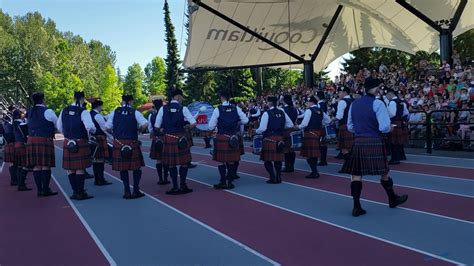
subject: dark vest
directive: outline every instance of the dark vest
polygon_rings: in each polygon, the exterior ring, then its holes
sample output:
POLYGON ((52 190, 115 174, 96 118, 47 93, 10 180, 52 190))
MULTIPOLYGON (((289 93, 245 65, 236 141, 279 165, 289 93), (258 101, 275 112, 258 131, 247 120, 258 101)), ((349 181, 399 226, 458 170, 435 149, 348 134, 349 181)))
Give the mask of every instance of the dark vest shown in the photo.
POLYGON ((14 130, 13 132, 13 127, 12 123, 9 122, 11 121, 4 121, 2 124, 3 129, 4 131, 3 135, 7 143, 12 143, 15 141, 14 130))
POLYGON ((264 133, 264 137, 283 135, 283 133, 285 126, 285 115, 284 111, 275 108, 268 111, 267 112, 268 116, 268 120, 267 129, 264 133))
POLYGON ((396 121, 400 121, 403 120, 403 113, 404 107, 401 100, 397 98, 393 100, 392 100, 396 105, 396 115, 393 117, 391 119, 392 122, 396 121))
POLYGON ((185 133, 185 128, 184 130, 185 122, 183 112, 183 108, 180 103, 175 103, 173 102, 163 107, 163 119, 162 124, 163 132, 166 134, 185 133))
POLYGON ((113 123, 113 137, 116 139, 133 140, 137 140, 138 138, 137 125, 137 121, 135 117, 135 109, 128 107, 121 107, 117 108, 114 112, 113 123))
POLYGON ((298 111, 295 107, 291 106, 287 106, 283 108, 285 112, 293 123, 297 123, 296 122, 298 115, 298 111))
POLYGON ((379 125, 376 116, 376 114, 373 110, 373 103, 377 100, 374 96, 366 95, 357 100, 353 104, 351 114, 352 120, 354 127, 354 131, 355 136, 362 137, 379 137, 381 134, 379 130, 379 125))
POLYGON ((219 107, 218 105, 219 114, 217 130, 218 128, 218 134, 234 135, 235 134, 239 132, 240 128, 239 124, 240 118, 237 111, 237 107, 233 105, 220 105, 219 107))
POLYGON ((318 103, 319 107, 323 113, 327 113, 328 111, 327 103, 323 101, 318 103))
POLYGON ((351 105, 354 100, 352 99, 354 98, 343 98, 342 100, 346 102, 346 106, 344 112, 344 114, 342 120, 339 121, 339 125, 345 125, 347 124, 348 116, 350 108, 351 105))
POLYGON ((85 108, 77 106, 69 106, 64 108, 62 112, 62 125, 63 129, 64 137, 68 139, 88 139, 88 133, 81 119, 81 115, 85 108))
POLYGON ((26 143, 27 141, 28 128, 26 124, 21 126, 19 121, 14 121, 13 124, 13 131, 15 142, 19 142, 26 143))
POLYGON ((50 138, 54 137, 55 127, 54 123, 49 121, 45 119, 44 114, 47 108, 43 106, 33 106, 28 112, 28 132, 29 136, 50 138))
POLYGON ((322 129, 322 125, 323 115, 322 111, 317 107, 312 107, 309 109, 311 112, 311 117, 307 127, 306 126, 305 131, 320 130, 322 129))
POLYGON ((96 130, 94 134, 95 135, 100 135, 105 136, 106 134, 101 128, 98 122, 96 121, 95 116, 99 113, 94 110, 91 110, 90 113, 92 120, 96 128, 96 130))

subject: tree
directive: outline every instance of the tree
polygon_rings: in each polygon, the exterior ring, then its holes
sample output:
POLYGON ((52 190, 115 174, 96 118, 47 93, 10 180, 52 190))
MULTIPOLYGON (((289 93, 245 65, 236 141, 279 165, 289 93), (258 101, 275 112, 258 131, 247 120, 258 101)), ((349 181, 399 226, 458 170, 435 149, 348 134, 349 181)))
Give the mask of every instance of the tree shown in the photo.
POLYGON ((165 63, 163 59, 159 57, 155 57, 150 63, 148 63, 144 70, 145 72, 145 79, 144 90, 146 94, 153 95, 166 95, 166 85, 165 78, 166 68, 165 63))
POLYGON ((166 35, 165 40, 167 44, 167 56, 165 60, 166 64, 166 73, 167 89, 168 95, 174 87, 179 88, 183 88, 182 75, 179 71, 180 59, 177 42, 175 35, 175 29, 172 23, 170 15, 169 6, 167 0, 165 0, 164 7, 164 13, 165 31, 166 35))
POLYGON ((474 58, 474 29, 472 29, 460 35, 455 38, 453 43, 454 49, 455 50, 459 53, 461 61, 463 63, 468 61, 471 65, 474 58))
POLYGON ((253 80, 251 71, 247 67, 247 69, 220 71, 216 73, 216 78, 217 88, 216 86, 217 91, 226 91, 237 101, 247 101, 253 98, 255 98, 256 94, 254 89, 257 83, 253 80))
POLYGON ((216 82, 214 78, 214 72, 210 71, 206 72, 201 72, 189 73, 186 80, 186 91, 188 95, 190 102, 197 101, 204 101, 213 104, 218 104, 218 99, 216 89, 216 82))
POLYGON ((302 75, 301 71, 297 70, 293 70, 277 68, 264 68, 263 73, 264 87, 265 91, 276 92, 283 88, 288 88, 296 86, 298 82, 302 80, 302 75))
POLYGON ((105 70, 105 77, 100 85, 103 91, 101 99, 104 102, 103 109, 105 112, 109 112, 113 110, 120 105, 121 101, 121 97, 123 93, 119 80, 111 64, 109 64, 105 70))
POLYGON ((139 64, 136 63, 129 67, 123 86, 124 94, 132 95, 134 97, 135 107, 140 106, 146 102, 148 97, 143 94, 143 84, 145 76, 139 64))

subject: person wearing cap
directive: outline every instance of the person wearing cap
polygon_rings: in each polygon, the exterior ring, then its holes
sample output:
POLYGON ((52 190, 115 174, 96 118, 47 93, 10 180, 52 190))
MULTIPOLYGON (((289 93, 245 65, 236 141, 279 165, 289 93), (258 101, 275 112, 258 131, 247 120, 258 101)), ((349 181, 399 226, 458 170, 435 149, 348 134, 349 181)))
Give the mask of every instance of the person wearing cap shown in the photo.
POLYGON ((94 183, 97 186, 103 186, 113 184, 105 179, 104 172, 105 160, 110 157, 107 141, 108 136, 110 139, 110 133, 107 132, 106 127, 106 123, 105 119, 102 114, 103 101, 97 98, 92 104, 92 109, 90 113, 92 120, 96 129, 95 133, 92 134, 97 142, 97 148, 93 157, 93 171, 95 180, 94 183))
POLYGON ((186 120, 189 124, 188 127, 192 127, 196 125, 196 120, 190 112, 188 108, 182 105, 183 97, 183 93, 180 89, 176 89, 171 92, 171 99, 170 103, 160 108, 155 123, 155 128, 162 128, 164 136, 163 137, 163 143, 162 164, 169 169, 169 173, 171 177, 173 188, 165 193, 172 195, 185 194, 194 191, 186 185, 186 180, 188 172, 188 165, 192 160, 189 143, 186 140, 186 120), (178 165, 179 167, 180 183, 178 187, 178 165))
POLYGON ((154 160, 156 160, 156 168, 159 179, 157 183, 159 185, 166 185, 171 183, 168 179, 168 170, 167 166, 162 164, 162 155, 163 149, 162 145, 158 145, 157 141, 162 140, 163 136, 163 131, 159 128, 155 128, 155 124, 157 116, 159 111, 163 105, 163 99, 154 99, 153 102, 154 109, 151 113, 148 118, 148 128, 150 135, 151 140, 152 138, 152 144, 150 150, 149 157, 154 160), (160 147, 156 146, 162 146, 160 147))
POLYGON ((376 175, 381 176, 381 184, 388 196, 390 208, 394 208, 403 203, 408 199, 407 195, 398 196, 394 191, 392 178, 390 178, 388 162, 382 135, 390 132, 392 128, 389 115, 387 109, 382 101, 375 98, 379 90, 380 80, 371 78, 365 80, 366 95, 355 101, 350 108, 348 119, 348 129, 355 134, 355 138, 351 156, 345 162, 342 168, 342 173, 352 174, 351 190, 351 194, 353 198, 353 206, 352 215, 355 217, 366 214, 360 203, 360 198, 362 190, 362 176, 369 175, 376 175))
POLYGON ((73 191, 73 195, 69 197, 74 200, 85 200, 94 198, 85 191, 85 169, 92 165, 92 159, 89 141, 89 134, 92 134, 96 132, 96 128, 93 122, 90 114, 83 106, 85 99, 84 92, 78 91, 74 93, 74 103, 68 106, 61 111, 57 123, 58 130, 64 134, 63 151, 63 168, 67 171, 70 184, 73 191), (75 148, 70 147, 74 144, 75 148))
POLYGON ((283 134, 285 129, 292 128, 295 126, 287 114, 281 109, 277 107, 278 98, 274 96, 269 96, 267 100, 269 110, 263 113, 261 118, 259 127, 256 131, 257 134, 263 134, 264 140, 263 138, 262 149, 260 158, 264 163, 265 168, 269 174, 270 178, 266 183, 273 184, 277 184, 282 182, 281 178, 282 164, 284 160, 283 134), (278 146, 281 145, 281 148, 278 146))
POLYGON ((321 111, 317 104, 317 99, 313 96, 311 96, 306 98, 306 106, 307 108, 304 113, 304 118, 300 125, 295 128, 299 129, 304 130, 303 143, 301 152, 301 156, 307 158, 307 162, 310 166, 311 172, 306 178, 314 179, 320 176, 317 169, 318 159, 321 156, 320 151, 320 139, 323 134, 323 126, 329 125, 330 121, 329 117, 325 113, 321 111))
POLYGON ((391 89, 387 91, 387 97, 390 101, 388 105, 388 111, 392 124, 395 126, 389 135, 388 140, 390 149, 391 157, 389 164, 391 165, 400 164, 400 160, 406 160, 404 149, 404 145, 408 143, 408 133, 406 121, 407 121, 409 114, 406 104, 402 100, 398 98, 398 93, 391 89))
POLYGON ((13 165, 17 167, 17 171, 18 191, 31 191, 32 189, 27 187, 25 182, 28 171, 28 166, 26 163, 26 145, 28 134, 28 127, 27 122, 25 118, 25 114, 24 110, 16 109, 12 113, 13 123, 13 132, 15 141, 14 146, 14 160, 13 165))
POLYGON ((123 199, 136 199, 144 196, 139 187, 142 174, 141 167, 145 166, 143 155, 141 151, 140 144, 138 138, 138 133, 143 131, 148 127, 148 123, 141 113, 136 110, 132 107, 133 103, 133 96, 129 95, 122 95, 122 105, 114 110, 110 115, 106 123, 106 129, 113 134, 113 152, 112 169, 120 172, 120 176, 124 187, 123 199), (130 192, 129 171, 133 171, 133 194, 130 192), (122 156, 122 154, 127 154, 127 156, 122 156))
MULTIPOLYGON (((327 154, 328 148, 327 143, 325 139, 326 131, 326 126, 325 126, 322 131, 323 135, 321 139, 320 146, 320 152, 321 154, 320 158, 320 162, 317 164, 320 166, 327 166, 327 154)), ((318 102, 317 103, 318 108, 327 116, 328 116, 328 109, 327 104, 325 100, 325 95, 323 91, 318 91, 315 96, 318 102)))
POLYGON ((252 139, 255 134, 255 131, 258 126, 258 122, 261 115, 261 111, 254 101, 250 101, 250 103, 248 115, 248 120, 249 120, 247 128, 248 128, 247 133, 248 131, 249 138, 252 139))
MULTIPOLYGON (((5 163, 10 164, 9 168, 10 178, 10 186, 18 186, 18 167, 15 163, 15 138, 13 124, 13 120, 11 116, 6 116, 3 120, 2 127, 4 131, 3 135, 6 142, 4 149, 4 159, 3 157, 5 163)), ((12 114, 16 109, 13 105, 7 107, 8 113, 12 114)))
POLYGON ((341 156, 345 161, 347 159, 351 150, 353 143, 353 134, 347 130, 347 125, 348 113, 353 100, 350 95, 351 91, 349 87, 344 86, 340 88, 338 96, 340 100, 338 102, 337 106, 337 110, 335 118, 338 124, 338 146, 341 152, 341 156))
POLYGON ((58 193, 51 190, 49 185, 51 178, 51 167, 55 167, 55 152, 53 140, 56 128, 55 126, 58 119, 53 110, 47 108, 44 104, 44 94, 40 92, 37 92, 32 95, 34 106, 27 112, 28 116, 28 138, 26 146, 26 164, 31 167, 33 167, 33 175, 37 189, 37 197, 44 197, 57 195, 58 193))
POLYGON ((230 189, 234 188, 233 181, 237 175, 237 169, 241 154, 240 139, 235 142, 235 137, 240 138, 239 133, 241 124, 247 124, 249 120, 238 106, 233 105, 229 103, 229 94, 222 90, 219 95, 221 103, 218 107, 214 109, 213 113, 209 122, 209 130, 214 130, 217 126, 217 133, 214 147, 213 160, 219 162, 218 170, 220 175, 220 182, 213 186, 217 189, 230 189), (234 144, 231 143, 234 138, 234 144))
MULTIPOLYGON (((285 145, 284 152, 284 156, 285 166, 282 172, 289 173, 294 171, 294 166, 296 158, 296 154, 291 148, 291 139, 290 135, 294 129, 290 128, 284 130, 284 141, 285 145)), ((293 124, 296 124, 298 117, 298 109, 294 107, 293 99, 291 95, 283 95, 284 108, 283 109, 285 113, 290 119, 293 124)))

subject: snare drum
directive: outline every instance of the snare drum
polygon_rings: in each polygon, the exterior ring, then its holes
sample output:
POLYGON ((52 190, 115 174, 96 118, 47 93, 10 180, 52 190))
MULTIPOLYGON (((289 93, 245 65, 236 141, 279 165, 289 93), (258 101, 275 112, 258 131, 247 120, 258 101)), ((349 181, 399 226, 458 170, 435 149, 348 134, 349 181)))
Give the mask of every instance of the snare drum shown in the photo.
POLYGON ((263 142, 263 135, 255 135, 253 139, 253 153, 257 155, 261 155, 260 154, 262 150, 263 142))
POLYGON ((337 138, 336 137, 336 129, 335 125, 329 125, 324 128, 325 130, 325 134, 326 138, 331 139, 337 138))
POLYGON ((301 149, 303 141, 303 131, 295 131, 290 133, 291 145, 292 152, 293 151, 298 151, 301 149))

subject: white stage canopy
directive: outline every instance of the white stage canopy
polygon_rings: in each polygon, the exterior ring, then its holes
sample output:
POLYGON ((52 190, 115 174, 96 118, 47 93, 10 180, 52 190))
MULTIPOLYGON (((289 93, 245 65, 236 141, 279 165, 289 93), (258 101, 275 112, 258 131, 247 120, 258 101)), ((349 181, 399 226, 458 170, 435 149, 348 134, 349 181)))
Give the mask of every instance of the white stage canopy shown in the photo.
MULTIPOLYGON (((342 10, 321 49, 314 64, 315 71, 321 70, 338 57, 348 52, 365 47, 386 47, 412 53, 419 51, 433 52, 439 49, 439 33, 393 0, 247 0, 201 0, 207 5, 278 44, 282 47, 303 58, 308 61, 316 49, 339 5, 342 5, 342 10)), ((265 43, 189 0, 191 14, 190 19, 190 31, 184 65, 188 69, 203 68, 244 66, 298 61, 287 54, 265 43)), ((407 0, 406 2, 415 7, 433 21, 448 20, 452 18, 461 0, 407 0)), ((453 34, 454 37, 474 27, 474 0, 469 0, 453 34)))

